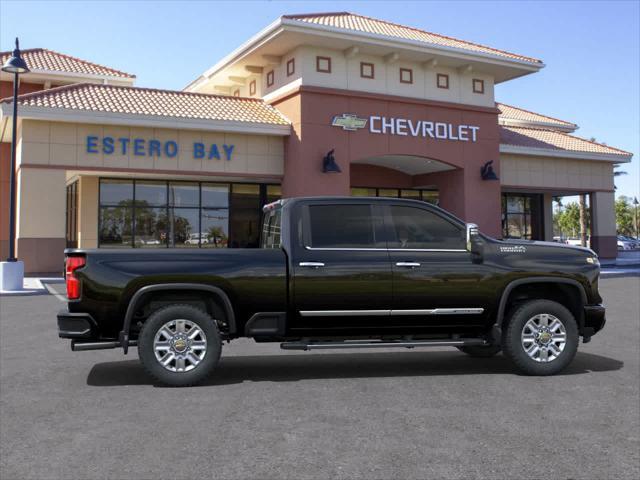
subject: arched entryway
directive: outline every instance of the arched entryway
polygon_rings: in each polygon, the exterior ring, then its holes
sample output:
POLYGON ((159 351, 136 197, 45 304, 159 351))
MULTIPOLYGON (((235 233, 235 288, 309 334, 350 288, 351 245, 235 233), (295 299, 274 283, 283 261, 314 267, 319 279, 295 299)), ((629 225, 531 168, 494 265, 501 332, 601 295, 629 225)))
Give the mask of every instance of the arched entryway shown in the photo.
POLYGON ((384 196, 417 199, 434 203, 457 215, 462 217, 464 213, 464 196, 459 189, 463 176, 463 169, 456 167, 435 159, 410 155, 381 155, 360 159, 351 163, 350 168, 351 194, 356 195, 384 196))

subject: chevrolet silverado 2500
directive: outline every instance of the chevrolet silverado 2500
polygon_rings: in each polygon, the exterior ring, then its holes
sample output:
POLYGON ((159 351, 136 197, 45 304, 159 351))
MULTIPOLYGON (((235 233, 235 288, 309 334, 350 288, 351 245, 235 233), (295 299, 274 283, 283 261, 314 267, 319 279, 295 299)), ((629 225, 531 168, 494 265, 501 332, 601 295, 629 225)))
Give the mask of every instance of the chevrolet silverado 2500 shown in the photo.
POLYGON ((500 241, 479 233, 476 225, 466 224, 440 208, 422 202, 387 198, 315 198, 284 199, 264 207, 260 249, 221 248, 109 249, 66 249, 65 273, 69 308, 58 315, 59 337, 70 339, 73 351, 136 347, 143 366, 159 382, 175 386, 192 385, 211 375, 218 363, 223 342, 246 336, 258 342, 281 342, 281 348, 302 350, 355 348, 452 346, 471 356, 489 357, 503 351, 518 371, 533 375, 557 374, 573 360, 581 336, 585 343, 605 325, 605 312, 598 290, 599 262, 594 252, 586 248, 532 241, 500 241))

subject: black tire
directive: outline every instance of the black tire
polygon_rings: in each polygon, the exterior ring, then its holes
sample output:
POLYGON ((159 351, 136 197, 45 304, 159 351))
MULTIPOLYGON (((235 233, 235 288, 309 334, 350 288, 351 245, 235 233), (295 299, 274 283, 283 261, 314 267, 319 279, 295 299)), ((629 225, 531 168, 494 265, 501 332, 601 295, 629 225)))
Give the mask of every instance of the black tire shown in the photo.
POLYGON ((143 325, 138 338, 138 352, 140 360, 147 372, 158 382, 167 386, 177 387, 190 386, 199 383, 209 376, 218 363, 221 354, 222 344, 216 322, 208 314, 193 306, 184 304, 176 304, 161 308, 152 314, 143 325), (206 350, 203 357, 197 365, 188 371, 171 371, 163 366, 157 358, 154 349, 154 339, 161 328, 167 323, 177 319, 182 319, 192 322, 199 327, 206 337, 206 350))
POLYGON ((472 357, 485 358, 493 357, 501 351, 501 347, 499 345, 479 346, 465 346, 457 347, 460 351, 472 357))
POLYGON ((556 302, 548 300, 532 300, 519 305, 509 316, 508 323, 503 331, 502 347, 505 355, 519 371, 527 375, 546 376, 555 374, 563 370, 573 359, 577 351, 579 340, 579 336, 577 324, 571 312, 564 306, 556 302), (563 325, 566 332, 566 342, 562 351, 554 359, 544 362, 538 361, 530 356, 525 350, 522 338, 523 330, 528 321, 540 314, 550 314, 557 318, 563 325))

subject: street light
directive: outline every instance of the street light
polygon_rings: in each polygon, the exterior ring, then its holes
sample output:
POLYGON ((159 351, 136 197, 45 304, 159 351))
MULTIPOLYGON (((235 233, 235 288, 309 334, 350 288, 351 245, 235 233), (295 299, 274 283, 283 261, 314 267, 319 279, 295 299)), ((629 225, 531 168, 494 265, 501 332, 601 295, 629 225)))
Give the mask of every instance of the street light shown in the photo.
POLYGON ((15 253, 16 229, 16 184, 15 180, 16 160, 17 111, 17 100, 18 94, 19 74, 28 73, 29 69, 20 52, 18 38, 16 38, 16 47, 11 56, 1 68, 3 72, 14 73, 12 135, 10 172, 9 211, 9 255, 6 262, 2 264, 0 280, 1 278, 0 290, 10 291, 22 289, 24 270, 23 264, 17 261, 15 253))

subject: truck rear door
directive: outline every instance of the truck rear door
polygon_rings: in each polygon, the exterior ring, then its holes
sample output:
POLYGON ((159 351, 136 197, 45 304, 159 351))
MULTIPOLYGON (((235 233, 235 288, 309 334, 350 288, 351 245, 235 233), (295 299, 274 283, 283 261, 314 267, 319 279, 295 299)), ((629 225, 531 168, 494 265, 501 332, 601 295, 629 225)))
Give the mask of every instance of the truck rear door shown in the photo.
POLYGON ((384 237, 384 224, 381 207, 364 201, 339 202, 327 200, 302 205, 298 210, 300 235, 294 240, 293 275, 295 317, 290 325, 292 329, 318 332, 336 329, 345 334, 350 329, 356 333, 370 327, 388 324, 392 300, 392 271, 384 237))

